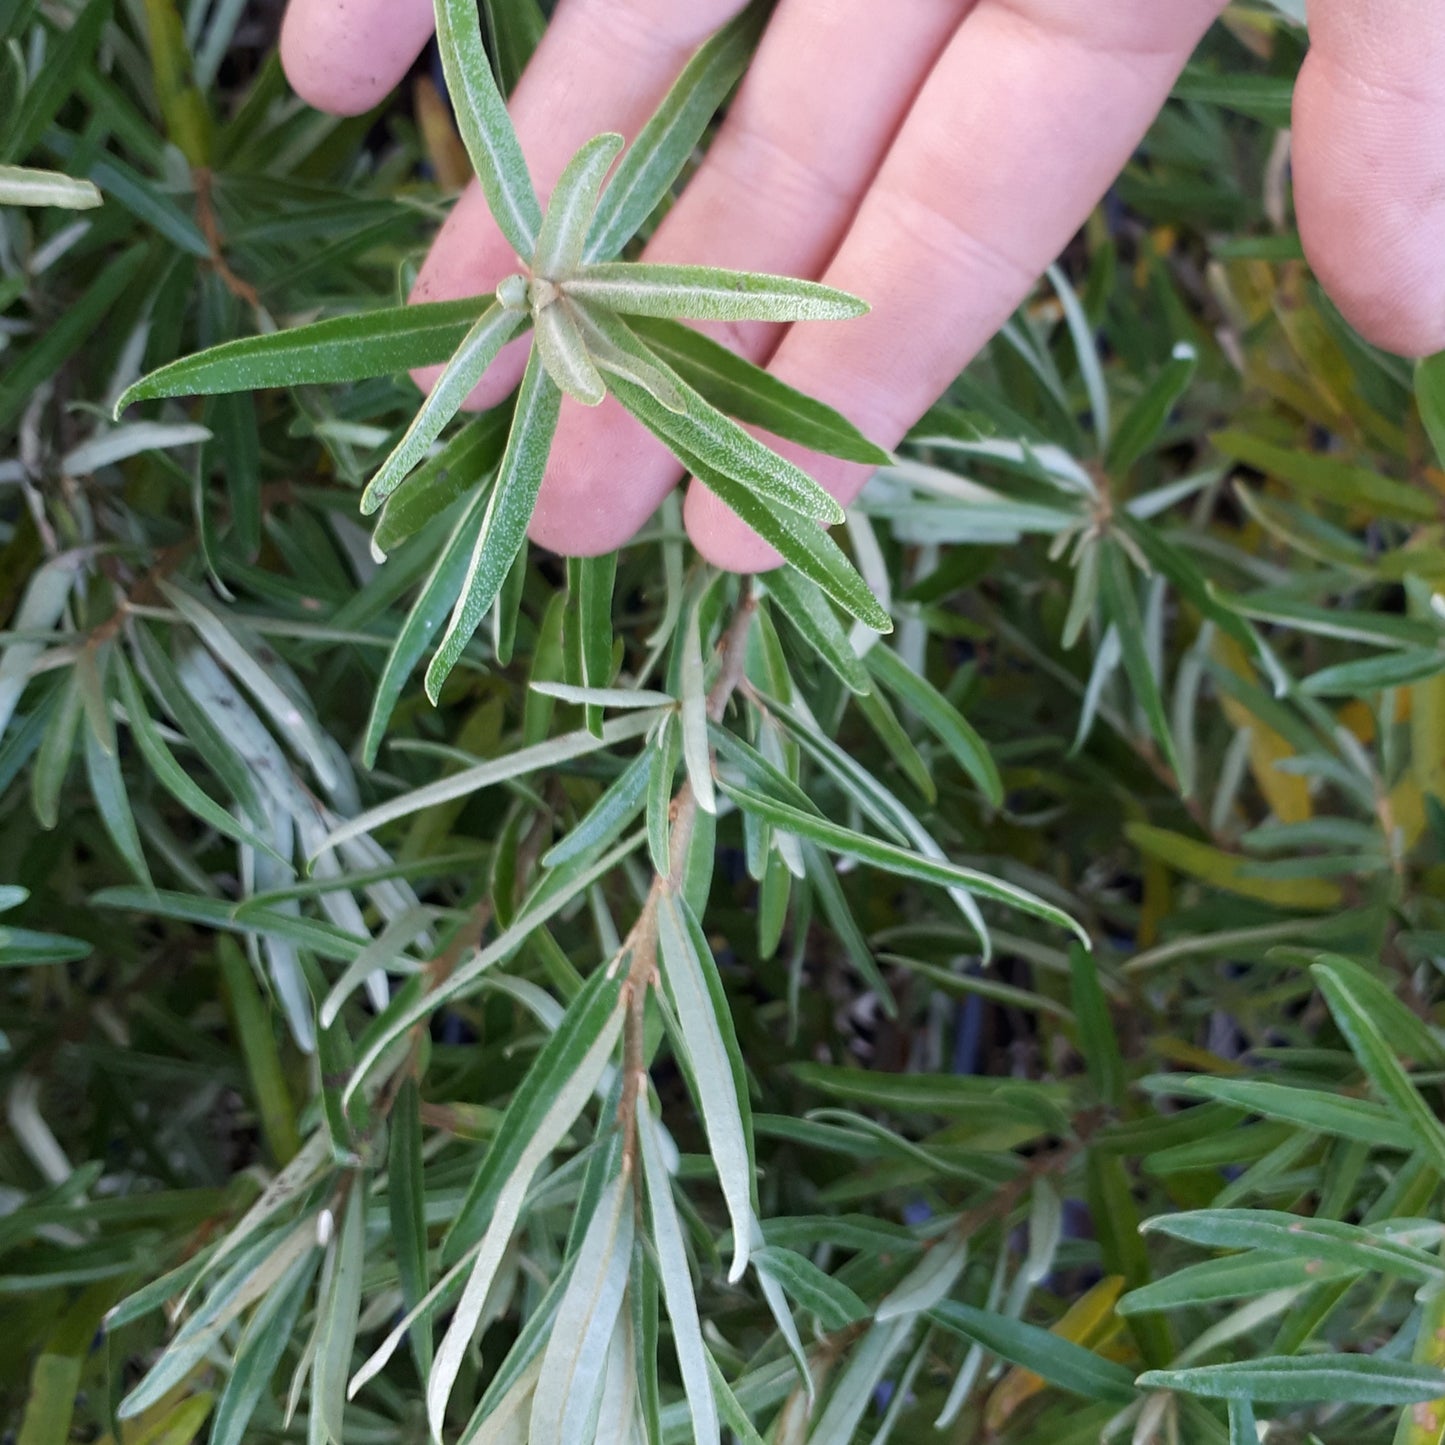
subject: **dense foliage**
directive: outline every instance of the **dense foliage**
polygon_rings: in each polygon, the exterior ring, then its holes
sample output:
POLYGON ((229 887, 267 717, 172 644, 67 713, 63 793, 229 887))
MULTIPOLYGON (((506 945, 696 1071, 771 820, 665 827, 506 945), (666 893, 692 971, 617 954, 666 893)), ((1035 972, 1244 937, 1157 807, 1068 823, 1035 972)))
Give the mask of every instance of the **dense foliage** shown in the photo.
MULTIPOLYGON (((21 1442, 557 1442, 1258 1441, 1439 1443, 1445 1433, 1444 1004, 1445 885, 1445 369, 1385 358, 1350 333, 1304 269, 1286 192, 1288 99, 1303 47, 1296 5, 1236 5, 1216 29, 1108 202, 1023 309, 879 473, 830 543, 826 497, 720 413, 866 461, 871 446, 836 415, 696 343, 670 316, 848 314, 851 299, 781 280, 641 271, 613 258, 656 217, 746 61, 763 5, 707 46, 598 200, 617 143, 594 141, 544 220, 514 155, 470 0, 439 0, 442 69, 458 123, 423 76, 400 101, 355 122, 320 117, 287 93, 264 12, 222 0, 6 0, 0 7, 0 1081, 0 1415, 21 1442), (773 539, 795 565, 750 581, 714 572, 688 551, 675 501, 620 555, 569 563, 521 545, 560 390, 592 400, 609 389, 773 539), (397 305, 465 165, 464 141, 533 266, 495 302, 397 305), (451 424, 494 342, 535 323, 537 358, 516 404, 451 424), (458 349, 450 382, 423 405, 403 372, 458 349)), ((532 0, 485 0, 499 82, 510 84, 546 22, 532 0)))

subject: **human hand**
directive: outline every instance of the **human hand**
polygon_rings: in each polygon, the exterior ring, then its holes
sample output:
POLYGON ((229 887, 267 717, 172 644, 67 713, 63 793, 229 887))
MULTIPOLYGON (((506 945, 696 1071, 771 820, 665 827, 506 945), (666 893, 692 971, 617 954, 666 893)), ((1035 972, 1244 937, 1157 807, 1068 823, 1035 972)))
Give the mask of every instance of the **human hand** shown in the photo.
MULTIPOLYGON (((1024 298, 1126 163, 1223 0, 830 0, 780 0, 749 73, 705 162, 647 247, 647 258, 808 276, 869 298, 872 313, 845 326, 783 328, 754 323, 708 329, 788 382, 835 406, 881 446, 894 446, 1024 298)), ((1343 312, 1369 340, 1409 355, 1445 348, 1445 0, 1313 0, 1311 50, 1295 96, 1294 172, 1297 216, 1312 266, 1343 312)), ((634 137, 701 40, 743 8, 745 0, 563 0, 509 106, 543 200, 577 146, 602 130, 634 137)), ((681 476, 674 458, 610 399, 594 410, 566 401, 531 533, 539 544, 570 555, 608 552, 631 538, 681 476)), ((432 32, 432 0, 289 0, 281 56, 298 93, 323 109, 355 114, 372 106, 406 73, 432 32)), ((487 293, 518 265, 473 182, 439 233, 412 294, 417 301, 487 293)), ((685 501, 687 527, 700 552, 718 565, 748 572, 775 565, 778 556, 697 481, 685 501)), ((845 504, 863 487, 867 468, 783 446, 845 504)), ((493 405, 519 380, 523 356, 514 343, 494 364, 471 403, 493 405)))

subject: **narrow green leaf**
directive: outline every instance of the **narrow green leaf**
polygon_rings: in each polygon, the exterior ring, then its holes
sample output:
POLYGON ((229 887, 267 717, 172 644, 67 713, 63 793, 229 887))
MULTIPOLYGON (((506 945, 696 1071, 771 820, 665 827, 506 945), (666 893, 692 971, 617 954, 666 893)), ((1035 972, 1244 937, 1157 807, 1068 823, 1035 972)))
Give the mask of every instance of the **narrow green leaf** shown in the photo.
POLYGON ((1026 890, 990 876, 941 859, 932 859, 907 849, 875 839, 724 781, 720 786, 740 807, 798 835, 808 838, 832 852, 857 858, 895 875, 949 887, 960 887, 1033 915, 1074 933, 1088 946, 1087 933, 1068 914, 1026 890))
POLYGON ((1262 1401, 1290 1404, 1336 1402, 1358 1406, 1402 1406, 1445 1395, 1445 1372, 1435 1367, 1357 1354, 1337 1354, 1325 1356, 1278 1356, 1185 1369, 1148 1371, 1137 1379, 1139 1388, 1170 1390, 1214 1399, 1262 1401))
POLYGON ((1324 961, 1311 966, 1311 973, 1328 1003, 1330 1011, 1362 1068, 1396 1115, 1410 1130, 1415 1146, 1424 1152, 1437 1172, 1445 1178, 1445 1126, 1418 1090, 1365 1000, 1353 989, 1345 974, 1324 961))
POLYGON ((1313 673, 1299 684, 1301 691, 1310 697, 1338 697, 1351 698, 1389 688, 1411 685, 1445 673, 1445 650, 1431 648, 1416 648, 1328 666, 1313 673))
POLYGON ((516 402, 511 433, 472 553, 464 586, 453 610, 446 633, 425 675, 427 695, 435 704, 442 685, 500 591, 515 558, 525 545, 526 532, 540 489, 558 418, 561 394, 545 370, 534 347, 516 402))
POLYGON ((1418 361, 1415 374, 1415 391, 1422 421, 1435 450, 1438 465, 1445 467, 1445 352, 1418 361))
POLYGON ((1445 1268, 1432 1254, 1392 1235, 1406 1228, 1388 1222, 1365 1226, 1262 1209, 1205 1209, 1160 1216, 1143 1222, 1141 1229, 1213 1248, 1248 1249, 1283 1257, 1303 1257, 1404 1278, 1418 1285, 1437 1283, 1445 1279, 1445 1268))
POLYGON ((1401 521, 1428 521, 1436 517, 1437 505, 1426 489, 1382 476, 1370 468, 1298 448, 1278 445, 1246 432, 1232 429, 1213 434, 1211 440, 1221 452, 1267 475, 1288 483, 1306 493, 1354 510, 1362 510, 1401 521))
POLYGON ((650 751, 644 749, 602 795, 583 820, 543 856, 542 865, 548 868, 560 866, 613 842, 634 819, 644 806, 651 765, 650 751))
POLYGON ((698 1307, 682 1232, 657 1131, 643 1090, 637 1104, 638 1136, 661 1287, 673 1333, 673 1343, 689 1407, 694 1445, 714 1445, 719 1435, 717 1407, 710 1381, 709 1357, 703 1342, 698 1307))
POLYGON ((566 281, 565 294, 625 315, 716 320, 761 320, 782 322, 851 319, 867 314, 869 307, 860 299, 835 288, 793 278, 699 266, 679 266, 640 262, 604 262, 586 266, 566 281))
MULTIPOLYGON (((389 1119, 389 1147, 387 1197, 390 1224, 404 1306, 409 1311, 414 1310, 427 1292, 427 1240, 419 1086, 414 1079, 408 1079, 398 1092, 389 1119)), ((432 1355, 431 1321, 418 1319, 408 1334, 420 1381, 426 1379, 430 1371, 432 1355)))
POLYGON ((550 377, 562 392, 585 406, 596 407, 606 399, 607 390, 597 365, 589 351, 572 306, 565 298, 559 298, 536 313, 534 327, 535 343, 550 377))
POLYGON ((1174 1076, 1167 1083, 1168 1091, 1208 1098, 1270 1118, 1292 1123, 1309 1131, 1339 1136, 1382 1148, 1413 1151, 1415 1144, 1413 1132, 1379 1104, 1313 1089, 1277 1084, 1266 1080, 1217 1078, 1210 1076, 1174 1076))
POLYGON ((74 179, 60 172, 0 164, 0 205, 47 207, 77 210, 89 209, 102 205, 104 199, 98 188, 88 180, 74 179))
POLYGON ((841 550, 821 526, 791 511, 771 507, 746 485, 702 462, 696 455, 680 457, 696 478, 783 556, 784 560, 815 583, 848 614, 878 632, 886 634, 893 630, 892 620, 841 550))
POLYGON ((605 133, 592 138, 579 149, 564 169, 553 190, 539 231, 531 269, 535 277, 560 282, 570 277, 581 263, 587 237, 608 172, 626 143, 621 134, 605 133))
POLYGON ((314 1277, 317 1261, 316 1251, 311 1251, 292 1271, 291 1276, 269 1292, 250 1318, 237 1346, 230 1373, 217 1402, 207 1445, 243 1445, 253 1416, 267 1390, 296 1329, 314 1277))
POLYGON ((364 1178, 356 1174, 347 1195, 339 1235, 334 1239, 328 1291, 318 1305, 319 1325, 315 1360, 313 1365, 308 1434, 309 1445, 343 1445, 345 1437, 342 1419, 361 1303, 365 1253, 364 1178))
POLYGON ((225 936, 216 938, 216 954, 265 1140, 275 1161, 284 1167, 301 1149, 295 1110, 283 1071, 273 1031, 272 1015, 262 998, 250 964, 232 938, 225 936))
POLYGON ((359 505, 363 515, 372 515, 426 457, 434 441, 459 410, 504 345, 519 332, 526 316, 495 303, 484 311, 464 337, 439 378, 424 399, 406 432, 369 482, 359 505))
POLYGON ((1357 1277, 1361 1269, 1302 1255, 1294 1258, 1262 1258, 1254 1253, 1207 1261, 1187 1267, 1123 1295, 1118 1304, 1118 1313, 1126 1317, 1216 1303, 1224 1300, 1251 1299, 1282 1289, 1304 1289, 1312 1285, 1357 1277))
POLYGON ((362 763, 367 769, 374 767, 390 718, 411 674, 460 594, 491 494, 485 489, 479 489, 459 518, 406 619, 398 632, 375 692, 362 743, 362 763))
POLYGON ((9 429, 39 389, 73 356, 88 346, 102 330, 104 319, 133 283, 148 255, 148 246, 137 244, 104 267, 84 292, 52 319, 39 338, 14 359, 8 359, 0 376, 0 428, 9 429))
POLYGON ((678 1016, 713 1159, 733 1230, 733 1258, 729 1273, 731 1283, 740 1280, 747 1267, 753 1227, 753 1167, 745 1122, 746 1086, 740 1087, 735 1068, 737 1049, 730 1016, 720 1017, 717 999, 706 978, 706 971, 713 967, 710 954, 704 959, 676 896, 665 889, 657 906, 657 916, 663 980, 678 1016))
POLYGON ((683 414, 687 412, 687 402, 666 368, 646 359, 641 350, 633 351, 618 345, 611 336, 594 314, 582 305, 567 302, 580 330, 590 357, 600 371, 633 383, 649 394, 660 405, 672 413, 683 414))
POLYGON ((547 19, 537 0, 482 0, 492 44, 492 54, 496 56, 501 89, 510 96, 545 31, 547 19))
POLYGON ((993 806, 1002 806, 1004 793, 1001 776, 986 743, 955 707, 925 678, 911 668, 892 648, 877 645, 865 655, 864 662, 872 675, 924 724, 942 743, 993 806))
POLYGON ((715 112, 743 72, 769 11, 767 4, 755 3, 713 36, 694 55, 624 156, 593 217, 586 247, 587 261, 611 260, 642 227, 689 162, 715 112))
POLYGON ((342 383, 383 376, 447 361, 493 301, 489 295, 453 301, 403 306, 325 320, 284 331, 230 341, 163 366, 130 386, 114 407, 117 419, 134 401, 178 396, 205 395, 308 384, 342 383))
POLYGON ((1023 1322, 954 1301, 945 1301, 930 1312, 929 1318, 946 1329, 978 1343, 1001 1358, 1037 1374, 1050 1384, 1075 1395, 1124 1404, 1137 1398, 1131 1371, 1057 1334, 1023 1322))
POLYGON ((1232 1399, 1229 1403, 1229 1445, 1259 1445, 1259 1434, 1251 1401, 1244 1399, 1232 1399))
POLYGON ((608 1346, 616 1326, 631 1265, 635 1213, 631 1172, 617 1174, 598 1202, 575 1259, 568 1288, 562 1300, 538 1380, 530 1422, 530 1445, 570 1445, 584 1437, 601 1393, 608 1346))
POLYGON ((82 697, 76 676, 73 669, 63 685, 58 708, 52 714, 36 756, 31 775, 31 800, 36 819, 45 830, 53 829, 58 822, 61 791, 73 759, 83 711, 82 697))
POLYGON ((388 498, 374 527, 372 541, 375 550, 388 555, 464 495, 485 482, 500 461, 510 424, 511 406, 502 405, 469 419, 388 498))
MULTIPOLYGON (((513 1096, 491 1147, 456 1212, 443 1247, 444 1262, 454 1262, 481 1237, 504 1188, 530 1149, 561 1090, 609 1039, 615 1040, 620 1023, 621 975, 609 977, 607 969, 596 969, 573 1002, 513 1096)), ((553 1120, 557 1138, 572 1126, 581 1105, 565 1120, 553 1120)), ((598 1065, 593 1082, 602 1073, 598 1065)))
MULTIPOLYGON (((616 376, 611 389, 624 406, 687 465, 697 464, 735 478, 760 498, 807 518, 833 523, 843 520, 843 509, 812 477, 765 446, 711 406, 680 378, 663 370, 682 397, 687 410, 683 413, 671 412, 642 387, 616 376)), ((625 328, 594 308, 590 317, 621 350, 634 355, 642 351, 645 360, 653 361, 625 328)))
POLYGON ((599 968, 569 1008, 561 1026, 538 1057, 505 1114, 494 1146, 488 1153, 444 1245, 444 1258, 454 1258, 467 1247, 483 1221, 487 1221, 461 1298, 442 1341, 427 1386, 427 1416, 433 1435, 440 1435, 446 1407, 499 1266, 509 1244, 535 1173, 569 1130, 604 1072, 620 1035, 625 1004, 620 975, 609 978, 599 968))
POLYGON ((851 1288, 828 1274, 804 1256, 782 1247, 767 1246, 753 1252, 752 1259, 756 1268, 776 1282, 800 1308, 815 1316, 826 1331, 837 1331, 866 1318, 869 1312, 868 1307, 851 1288))
POLYGON ((776 600, 777 608, 809 643, 825 663, 854 694, 867 694, 871 689, 867 671, 854 650, 848 635, 816 585, 800 574, 786 569, 780 569, 766 578, 767 592, 776 600))
MULTIPOLYGON (((95 54, 104 27, 112 11, 111 0, 88 0, 73 16, 68 27, 50 35, 43 65, 38 71, 8 122, 4 143, 6 155, 22 157, 34 149, 65 101, 75 93, 81 72, 95 54)), ((8 15, 0 24, 8 31, 8 15)))
POLYGON ((1178 776, 1182 771, 1157 677, 1145 643, 1144 628, 1129 564, 1122 549, 1117 543, 1102 543, 1100 565, 1102 601, 1107 614, 1114 624, 1121 648, 1125 671, 1148 720, 1151 732, 1172 771, 1178 776))
POLYGON ((1069 953, 1071 996, 1077 1023, 1078 1040, 1092 1081, 1102 1100, 1113 1108, 1123 1105, 1126 1082, 1122 1055, 1107 997, 1100 984, 1096 957, 1087 947, 1071 942, 1069 953))
POLYGON ((1196 349, 1187 342, 1178 342, 1174 347, 1170 359, 1151 379, 1142 393, 1123 417, 1109 444, 1104 463, 1113 478, 1120 479, 1158 442, 1172 412, 1192 382, 1197 368, 1198 356, 1196 349))
POLYGON ((941 1303, 961 1277, 969 1259, 969 1238, 955 1229, 942 1238, 934 1241, 917 1263, 877 1306, 876 1317, 880 1323, 924 1312, 941 1303))
POLYGON ((170 751, 148 711, 133 672, 123 656, 116 656, 120 697, 130 731, 152 775, 189 813, 228 837, 279 859, 270 844, 242 823, 201 789, 170 751))
POLYGON ((886 465, 892 458, 888 452, 872 443, 838 411, 785 383, 722 344, 687 325, 669 319, 637 317, 628 322, 629 329, 674 372, 723 413, 815 451, 872 466, 886 465))
POLYGON ((501 232, 521 259, 531 260, 542 223, 541 211, 522 150, 498 87, 482 41, 479 12, 475 0, 437 0, 435 8, 438 45, 449 95, 456 113, 457 123, 490 210, 501 232))
POLYGON ((701 810, 710 814, 717 813, 711 754, 708 738, 708 720, 703 661, 699 631, 699 607, 693 607, 690 614, 682 650, 680 719, 682 754, 694 795, 701 810))

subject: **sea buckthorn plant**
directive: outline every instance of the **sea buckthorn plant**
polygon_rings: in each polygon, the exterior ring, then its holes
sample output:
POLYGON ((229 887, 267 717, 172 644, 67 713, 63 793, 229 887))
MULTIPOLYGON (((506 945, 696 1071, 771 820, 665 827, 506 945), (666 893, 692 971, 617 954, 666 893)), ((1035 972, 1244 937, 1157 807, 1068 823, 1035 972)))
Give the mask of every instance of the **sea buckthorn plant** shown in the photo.
POLYGON ((1303 7, 1238 3, 1206 43, 1109 201, 998 337, 894 453, 684 323, 693 318, 846 326, 865 301, 806 281, 630 260, 704 150, 767 17, 761 2, 703 45, 635 142, 604 134, 580 149, 542 211, 502 99, 548 24, 534 0, 437 0, 439 70, 379 114, 338 122, 288 96, 265 8, 215 0, 13 0, 0 8, 0 1216, 0 1414, 19 1445, 307 1440, 308 1445, 848 1445, 848 1441, 1438 1444, 1445 1435, 1445 999, 1445 360, 1411 368, 1364 345, 1304 269, 1282 165, 1303 7), (563 396, 593 406, 610 393, 785 559, 756 579, 717 573, 688 550, 675 501, 620 554, 560 560, 525 544, 563 396), (523 267, 488 297, 394 306, 466 156, 523 267), (880 467, 849 514, 761 435, 880 467), (477 415, 461 407, 504 344, 530 330, 530 359, 514 400, 477 415), (405 373, 442 367, 423 398, 405 373))

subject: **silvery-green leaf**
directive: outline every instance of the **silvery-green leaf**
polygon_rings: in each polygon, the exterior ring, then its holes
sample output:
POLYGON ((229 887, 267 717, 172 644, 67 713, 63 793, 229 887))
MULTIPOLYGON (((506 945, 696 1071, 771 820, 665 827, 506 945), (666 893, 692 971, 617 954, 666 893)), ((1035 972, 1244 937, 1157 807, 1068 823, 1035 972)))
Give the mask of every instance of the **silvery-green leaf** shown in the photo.
POLYGON ((861 299, 832 287, 794 278, 700 266, 605 262, 584 267, 566 282, 567 293, 620 313, 653 317, 719 320, 759 320, 785 322, 852 319, 866 314, 870 308, 861 299))
POLYGON ((214 1285, 204 1304, 191 1314, 157 1362, 121 1402, 117 1411, 121 1419, 132 1418, 153 1406, 186 1377, 217 1343, 227 1326, 251 1304, 266 1295, 315 1244, 315 1221, 307 1219, 283 1236, 257 1238, 241 1250, 235 1264, 214 1285))
POLYGON ((1039 917, 1073 933, 1089 947, 1089 937, 1082 927, 1062 910, 1022 888, 980 872, 879 841, 759 794, 724 782, 721 787, 741 807, 830 850, 864 860, 896 874, 949 887, 958 886, 1039 917))
POLYGON ((695 798, 703 811, 713 815, 717 811, 712 772, 712 761, 708 738, 708 720, 703 661, 699 631, 698 608, 692 608, 682 653, 680 677, 681 685, 681 701, 680 716, 683 757, 695 798))
POLYGON ((880 1323, 905 1316, 919 1314, 931 1309, 946 1297, 956 1284, 968 1262, 969 1248, 967 1236, 953 1231, 933 1244, 914 1268, 895 1286, 878 1306, 875 1316, 880 1323))
POLYGON ((685 402, 686 410, 677 414, 658 402, 648 390, 614 373, 613 390, 619 401, 689 467, 720 472, 739 481, 752 495, 802 517, 832 524, 844 519, 841 506, 811 476, 764 445, 709 404, 667 368, 656 362, 624 327, 595 310, 590 314, 619 348, 658 366, 685 402))
POLYGON ((850 616, 881 633, 891 633, 894 623, 837 545, 820 525, 787 509, 773 507, 741 481, 702 462, 696 455, 680 457, 698 480, 781 554, 782 558, 815 583, 850 616))
POLYGON ((645 689, 587 687, 543 680, 532 683, 532 690, 568 703, 626 710, 653 709, 675 706, 676 700, 667 693, 645 689))
POLYGON ((861 431, 833 408, 803 393, 703 333, 683 323, 659 318, 633 318, 626 325, 662 362, 726 415, 814 450, 867 465, 884 466, 892 460, 890 454, 868 440, 861 431))
POLYGON ((497 596, 518 553, 525 544, 526 532, 540 489, 558 418, 561 394, 546 371, 534 347, 516 401, 511 433, 473 550, 463 591, 456 602, 446 634, 425 675, 427 695, 435 704, 442 685, 497 596))
POLYGON ((561 1303, 535 1391, 530 1427, 530 1445, 570 1445, 583 1437, 601 1393, 608 1346, 621 1309, 632 1258, 634 1203, 631 1172, 619 1173, 600 1197, 574 1262, 571 1280, 561 1303))
POLYGON ((776 600, 777 608, 802 635, 822 660, 853 693, 866 694, 872 689, 868 674, 853 648, 848 636, 817 586, 804 576, 788 569, 781 569, 767 576, 765 584, 770 595, 776 600))
POLYGON ((559 281, 570 276, 580 264, 587 236, 608 171, 626 143, 620 134, 606 133, 592 138, 579 149, 562 172, 552 193, 539 231, 531 268, 534 276, 559 281))
POLYGON ((542 1364, 542 1357, 539 1351, 504 1392, 494 1408, 474 1427, 469 1427, 462 1437, 460 1445, 527 1445, 527 1431, 533 1394, 542 1364))
POLYGON ((522 776, 539 769, 559 767, 563 763, 646 733, 657 721, 652 711, 636 711, 607 722, 600 738, 583 729, 483 762, 396 797, 349 820, 332 830, 323 841, 323 847, 333 847, 355 837, 373 832, 388 823, 442 803, 458 799, 511 778, 522 776))
POLYGON ((1412 1405, 1445 1395, 1445 1372, 1434 1366, 1363 1354, 1341 1353, 1303 1356, 1269 1356, 1192 1368, 1151 1370, 1138 1377, 1140 1389, 1164 1389, 1216 1399, 1240 1399, 1300 1404, 1305 1403, 1338 1402, 1359 1406, 1412 1405))
POLYGON ((639 386, 669 411, 680 414, 687 412, 687 400, 671 378, 672 371, 646 358, 641 349, 627 349, 612 338, 622 323, 605 312, 594 313, 581 303, 573 303, 573 311, 592 359, 601 371, 621 378, 639 386))
POLYGON ((852 1439, 886 1371, 906 1343, 914 1323, 908 1319, 901 1319, 887 1324, 875 1323, 851 1353, 848 1362, 834 1386, 826 1407, 808 1437, 808 1445, 833 1445, 837 1442, 852 1439))
POLYGON ((572 307, 565 299, 560 297, 536 313, 534 324, 535 344, 550 377, 561 391, 587 407, 599 406, 606 396, 606 388, 594 360, 590 354, 572 307))
POLYGON ((135 422, 116 426, 71 449, 61 460, 60 466, 66 475, 74 477, 88 476, 103 468, 148 451, 183 447, 211 440, 212 434, 207 428, 194 423, 135 422))
POLYGON ((122 393, 113 411, 117 418, 134 401, 175 396, 223 394, 264 388, 355 381, 445 362, 492 298, 471 296, 462 300, 386 308, 366 313, 333 318, 287 330, 233 340, 170 363, 145 376, 122 393))
POLYGON ((486 488, 479 488, 456 522, 404 623, 400 626, 376 687, 361 747, 363 766, 373 768, 390 718, 411 674, 462 588, 475 539, 490 499, 486 488))
POLYGON ((741 75, 768 13, 768 5, 755 3, 706 42, 691 60, 627 151, 597 209, 587 241, 586 256, 590 262, 614 257, 646 222, 690 160, 716 110, 741 75))
POLYGON ((211 1445, 243 1445, 251 1418, 267 1389, 296 1328, 314 1276, 316 1257, 313 1250, 292 1268, 290 1274, 270 1290, 250 1318, 238 1342, 230 1373, 217 1401, 209 1440, 211 1445))
POLYGON ((306 760, 317 778, 327 790, 336 788, 339 778, 330 741, 310 707, 304 706, 276 679, 276 668, 262 664, 222 617, 188 591, 162 578, 157 585, 167 600, 182 615, 224 667, 248 690, 294 747, 306 760))
POLYGON ((60 172, 10 165, 0 165, 0 205, 50 207, 79 210, 103 205, 103 195, 91 181, 72 178, 60 172))
POLYGON ((458 129, 466 146, 494 220, 519 257, 531 259, 542 223, 541 211, 522 150, 498 87, 482 40, 480 18, 475 0, 437 0, 435 7, 437 39, 449 95, 456 114, 458 129))
POLYGON ((461 407, 505 343, 519 332, 526 317, 493 303, 470 329, 434 386, 424 398, 410 426, 370 482, 361 499, 360 508, 365 516, 375 512, 427 455, 433 443, 461 407))
POLYGON ((774 1322, 793 1361, 804 1387, 810 1407, 814 1401, 816 1386, 805 1348, 781 1285, 775 1276, 764 1268, 754 1267, 758 1285, 774 1322))
POLYGON ((674 1005, 696 1085, 709 1145, 734 1232, 733 1259, 728 1278, 735 1283, 746 1270, 753 1229, 752 1192, 752 1164, 733 1065, 693 935, 681 912, 679 900, 669 891, 663 891, 657 908, 658 930, 663 980, 674 1005))
POLYGON ((362 1296, 362 1278, 365 1265, 364 1178, 356 1175, 348 1192, 340 1232, 332 1243, 333 1256, 329 1277, 330 1288, 318 1304, 318 1314, 321 1321, 312 1376, 308 1438, 310 1445, 342 1445, 345 1438, 342 1419, 362 1296))
POLYGON ((1048 277, 1059 298, 1087 395, 1095 434, 1101 453, 1109 446, 1111 431, 1109 396, 1091 326, 1081 301, 1061 269, 1057 266, 1049 268, 1048 277))
POLYGON ((403 913, 390 921, 367 947, 362 950, 337 979, 323 1001, 318 1015, 321 1026, 327 1029, 333 1024, 350 994, 376 972, 415 973, 422 971, 422 964, 403 957, 403 950, 420 938, 425 937, 437 910, 419 906, 403 913))
POLYGON ((542 866, 546 868, 558 867, 595 849, 609 845, 644 807, 651 766, 651 756, 645 749, 628 766, 579 823, 542 857, 542 866))
POLYGON ((641 835, 628 838, 585 868, 574 865, 558 869, 547 878, 545 887, 492 942, 458 966, 445 983, 424 994, 396 999, 375 1025, 365 1048, 361 1052, 342 1097, 348 1103, 407 1032, 452 1000, 476 991, 486 971, 514 955, 534 932, 620 864, 642 842, 641 835))
POLYGON ((638 1435, 638 1371, 632 1308, 622 1310, 610 1344, 606 1345, 606 1361, 594 1445, 634 1445, 638 1435))
MULTIPOLYGON (((36 569, 30 578, 13 621, 14 629, 23 632, 44 632, 55 628, 61 621, 77 575, 78 560, 66 555, 36 569)), ((45 650, 42 642, 16 641, 6 644, 0 654, 0 736, 4 735, 19 699, 29 681, 32 667, 45 650)))
MULTIPOLYGON (((465 1354, 469 1350, 494 1278, 513 1233, 536 1172, 571 1128, 608 1064, 621 1031, 625 1007, 619 979, 598 980, 594 988, 573 1004, 591 1021, 599 1004, 604 1015, 599 1029, 588 1038, 591 1029, 579 1032, 575 1041, 560 1030, 529 1074, 529 1101, 533 1096, 548 1101, 534 1121, 529 1111, 525 1127, 504 1122, 498 1138, 509 1140, 509 1167, 495 1192, 486 1229, 481 1239, 463 1294, 437 1352, 426 1395, 428 1420, 434 1436, 440 1436, 445 1410, 465 1354)), ((515 1098, 508 1117, 521 1106, 515 1098)))
POLYGON ((696 1297, 681 1227, 655 1123, 652 1118, 644 1091, 637 1104, 638 1134, 662 1293, 673 1331, 674 1347, 688 1402, 695 1445, 716 1445, 719 1435, 717 1408, 709 1377, 709 1358, 703 1341, 696 1297))

